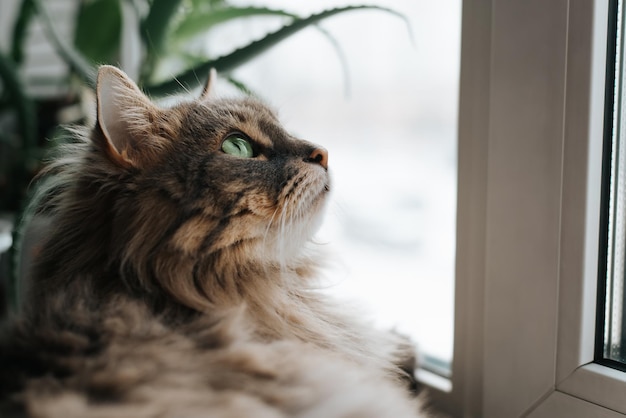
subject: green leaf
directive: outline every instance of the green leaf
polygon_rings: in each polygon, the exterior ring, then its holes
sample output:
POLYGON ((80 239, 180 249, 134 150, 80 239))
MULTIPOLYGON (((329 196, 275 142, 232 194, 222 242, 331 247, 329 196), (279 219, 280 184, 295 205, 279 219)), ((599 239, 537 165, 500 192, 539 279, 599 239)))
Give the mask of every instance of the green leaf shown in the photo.
POLYGON ((93 0, 91 1, 83 1, 78 12, 74 40, 76 48, 88 59, 92 62, 98 64, 115 62, 120 45, 122 22, 122 14, 120 0, 93 0))
POLYGON ((383 11, 399 17, 406 21, 405 17, 394 10, 377 6, 364 6, 350 6, 332 9, 315 14, 303 19, 299 19, 264 37, 230 53, 230 54, 205 62, 179 74, 172 79, 159 84, 144 86, 145 90, 151 95, 158 96, 170 94, 187 89, 191 89, 197 86, 212 67, 219 72, 227 73, 244 64, 292 35, 309 26, 314 25, 322 20, 338 14, 356 10, 366 9, 383 11))
POLYGON ((350 95, 350 87, 349 66, 344 52, 339 43, 330 32, 318 25, 315 26, 328 40, 335 51, 339 60, 342 70, 344 79, 345 93, 346 97, 350 95))
POLYGON ((179 11, 181 0, 154 0, 151 6, 148 14, 142 23, 141 28, 143 39, 149 54, 158 54, 163 50, 163 46, 165 42, 165 36, 174 17, 179 11))
POLYGON ((210 8, 214 8, 224 6, 226 2, 225 0, 191 0, 194 7, 194 9, 198 9, 199 6, 207 6, 210 8))
POLYGON ((251 89, 249 89, 247 85, 239 80, 236 79, 231 76, 227 77, 228 82, 232 84, 234 87, 238 89, 243 93, 249 96, 259 97, 258 94, 254 93, 251 89))
POLYGON ((13 27, 11 51, 11 57, 16 64, 20 64, 23 60, 24 51, 23 50, 27 32, 27 29, 36 11, 35 7, 32 0, 23 0, 13 27))
POLYGON ((215 9, 221 7, 226 7, 227 0, 183 0, 182 6, 188 9, 195 11, 202 11, 211 9, 215 9))
POLYGON ((172 33, 172 42, 179 42, 185 41, 192 37, 204 32, 215 26, 228 21, 241 18, 257 16, 274 16, 287 17, 297 19, 298 16, 282 10, 271 9, 262 7, 227 7, 229 8, 211 9, 200 11, 193 11, 187 15, 175 29, 172 33))
POLYGON ((141 32, 146 54, 141 73, 140 80, 150 79, 156 68, 159 60, 163 56, 163 52, 167 33, 175 17, 181 9, 181 0, 153 0, 147 16, 141 23, 141 32))
MULTIPOLYGON (((261 7, 247 7, 243 8, 231 7, 230 8, 214 9, 209 9, 198 11, 194 10, 186 16, 171 34, 172 38, 170 41, 176 45, 171 49, 180 51, 181 47, 177 45, 187 41, 191 38, 201 34, 211 29, 212 27, 228 21, 240 18, 263 16, 283 17, 287 17, 295 20, 300 18, 300 16, 286 11, 261 7)), ((315 26, 326 38, 329 41, 336 53, 343 69, 344 83, 346 87, 346 95, 349 95, 350 87, 347 62, 345 55, 338 42, 328 31, 316 24, 315 26)), ((248 88, 229 78, 231 83, 244 92, 251 92, 248 88)), ((206 57, 200 60, 196 59, 195 63, 200 63, 206 61, 206 57)))

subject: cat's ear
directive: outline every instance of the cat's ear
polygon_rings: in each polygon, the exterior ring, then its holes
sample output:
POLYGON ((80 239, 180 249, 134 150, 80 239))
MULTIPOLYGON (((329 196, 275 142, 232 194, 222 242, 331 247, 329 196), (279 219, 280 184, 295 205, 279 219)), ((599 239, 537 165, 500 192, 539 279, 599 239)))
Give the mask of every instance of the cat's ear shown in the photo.
POLYGON ((217 72, 216 72, 215 68, 211 68, 206 82, 201 94, 200 99, 200 100, 205 101, 203 100, 208 100, 211 94, 212 90, 213 87, 217 78, 217 72))
POLYGON ((97 99, 97 126, 100 135, 94 135, 94 141, 111 161, 121 167, 127 168, 141 165, 154 154, 158 145, 150 135, 151 123, 160 110, 146 97, 132 80, 125 73, 113 66, 101 66, 98 73, 96 93, 97 99))

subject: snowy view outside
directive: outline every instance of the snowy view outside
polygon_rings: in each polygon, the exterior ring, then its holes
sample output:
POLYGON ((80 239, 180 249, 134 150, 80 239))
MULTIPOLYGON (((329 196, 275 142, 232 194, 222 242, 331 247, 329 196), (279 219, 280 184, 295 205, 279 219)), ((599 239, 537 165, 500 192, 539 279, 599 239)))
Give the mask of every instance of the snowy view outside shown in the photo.
MULTIPOLYGON (((329 163, 334 182, 332 200, 328 207, 326 220, 317 238, 333 256, 328 275, 328 291, 354 301, 370 313, 373 320, 382 326, 392 326, 412 336, 426 353, 448 362, 452 359, 455 245, 457 104, 460 51, 460 0, 405 0, 384 2, 384 6, 402 12, 410 21, 412 37, 403 19, 378 11, 359 11, 333 17, 321 24, 340 43, 348 64, 349 94, 340 61, 330 42, 317 29, 309 28, 233 74, 276 108, 287 128, 301 138, 323 145, 329 150, 329 163)), ((218 44, 210 46, 213 55, 241 43, 242 31, 245 39, 256 38, 282 23, 271 20, 225 28, 218 44)), ((350 3, 334 1, 303 2, 264 0, 257 3, 286 9, 303 15, 350 3)))

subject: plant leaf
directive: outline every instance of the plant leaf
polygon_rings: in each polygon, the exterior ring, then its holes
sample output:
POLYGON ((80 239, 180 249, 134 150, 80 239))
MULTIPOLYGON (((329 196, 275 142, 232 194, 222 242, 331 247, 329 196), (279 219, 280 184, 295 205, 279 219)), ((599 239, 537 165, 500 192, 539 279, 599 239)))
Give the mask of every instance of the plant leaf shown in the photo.
MULTIPOLYGON (((211 29, 212 27, 228 21, 240 18, 262 16, 287 17, 293 19, 301 19, 298 15, 282 10, 259 7, 246 7, 242 8, 233 7, 218 9, 207 9, 200 11, 191 13, 180 23, 172 33, 171 43, 179 44, 184 42, 211 29)), ((348 64, 344 53, 339 43, 332 35, 332 34, 317 24, 315 24, 316 29, 325 36, 332 46, 336 53, 340 62, 343 71, 344 83, 346 90, 346 95, 349 95, 350 87, 348 64)), ((249 92, 248 88, 235 82, 229 80, 234 85, 241 90, 245 92, 249 92)), ((196 63, 204 62, 206 58, 202 60, 196 60, 196 63)), ((180 46, 172 49, 180 50, 180 46)))
POLYGON ((214 8, 224 6, 226 2, 225 0, 191 0, 194 10, 198 10, 199 6, 204 6, 210 8, 214 8))
POLYGON ((22 62, 24 53, 23 49, 28 27, 36 11, 35 6, 31 0, 23 0, 20 7, 13 29, 12 36, 11 57, 15 64, 19 64, 22 62))
POLYGON ((100 64, 105 63, 114 62, 116 53, 119 51, 122 23, 122 16, 120 0, 93 0, 95 1, 82 2, 78 14, 74 42, 77 49, 88 59, 92 62, 100 64))
POLYGON ((239 80, 232 77, 233 76, 228 76, 227 78, 228 82, 245 94, 249 96, 260 97, 250 89, 249 89, 247 85, 239 80))
POLYGON ((339 60, 342 70, 344 80, 345 92, 346 97, 350 96, 351 88, 349 73, 349 66, 344 52, 339 43, 330 32, 318 25, 315 25, 318 30, 326 37, 335 51, 339 60))
POLYGON ((259 7, 227 7, 229 8, 210 9, 202 11, 195 11, 187 15, 172 33, 172 42, 181 42, 186 40, 208 30, 214 26, 234 19, 257 16, 276 16, 287 17, 297 19, 297 15, 281 10, 259 7))
POLYGON ((149 55, 159 54, 163 50, 163 46, 165 42, 165 36, 174 17, 178 11, 182 0, 154 0, 151 6, 148 14, 141 24, 141 30, 145 45, 148 51, 149 55))
POLYGON ((145 86, 145 90, 150 94, 157 96, 169 94, 186 89, 191 89, 198 85, 203 78, 208 74, 211 68, 215 68, 219 72, 227 73, 257 56, 292 35, 309 26, 313 25, 326 18, 349 11, 367 9, 383 11, 407 20, 403 15, 391 9, 375 6, 362 5, 360 6, 349 6, 327 10, 293 22, 259 40, 255 41, 224 56, 203 63, 178 75, 172 79, 158 84, 145 86))
POLYGON ((173 20, 181 8, 181 0, 153 0, 147 16, 140 24, 140 28, 146 55, 142 66, 140 80, 147 80, 151 78, 155 70, 158 66, 158 62, 162 57, 165 44, 166 36, 173 20))

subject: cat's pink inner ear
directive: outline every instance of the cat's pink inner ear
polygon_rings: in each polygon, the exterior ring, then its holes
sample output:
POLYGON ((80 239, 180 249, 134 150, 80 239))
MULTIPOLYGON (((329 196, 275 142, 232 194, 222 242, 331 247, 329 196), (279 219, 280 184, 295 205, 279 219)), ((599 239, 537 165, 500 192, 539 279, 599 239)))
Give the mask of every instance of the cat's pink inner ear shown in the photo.
POLYGON ((142 123, 153 106, 149 100, 139 89, 134 82, 118 69, 112 66, 102 66, 99 71, 96 91, 97 99, 97 122, 102 134, 102 138, 95 138, 110 160, 121 166, 132 166, 137 164, 133 157, 136 149, 141 139, 137 137, 141 130, 135 126, 142 123))

